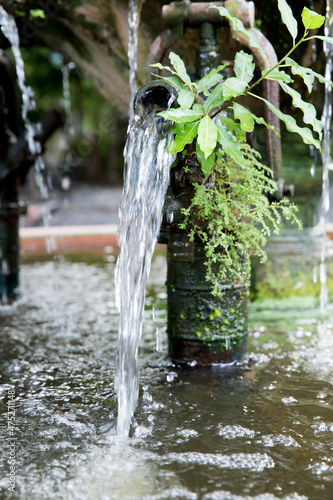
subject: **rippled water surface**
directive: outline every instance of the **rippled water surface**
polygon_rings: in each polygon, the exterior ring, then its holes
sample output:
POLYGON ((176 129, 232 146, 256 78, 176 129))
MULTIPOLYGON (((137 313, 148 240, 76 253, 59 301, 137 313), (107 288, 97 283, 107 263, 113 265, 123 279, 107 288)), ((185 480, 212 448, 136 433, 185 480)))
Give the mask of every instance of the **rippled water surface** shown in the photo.
POLYGON ((14 306, 1 306, 0 314, 1 418, 1 451, 0 498, 8 498, 9 440, 14 439, 17 464, 16 493, 11 497, 23 499, 244 499, 331 499, 333 490, 333 328, 328 317, 320 320, 305 298, 292 306, 287 300, 271 306, 255 303, 250 307, 249 359, 242 367, 193 371, 179 371, 166 359, 166 296, 164 287, 166 262, 164 255, 157 255, 153 261, 140 352, 140 398, 130 439, 115 437, 116 411, 117 405, 114 387, 114 373, 118 323, 113 284, 114 262, 88 263, 61 258, 55 261, 29 263, 22 267, 22 297, 14 306), (7 425, 8 397, 15 390, 15 434, 10 437, 7 425))

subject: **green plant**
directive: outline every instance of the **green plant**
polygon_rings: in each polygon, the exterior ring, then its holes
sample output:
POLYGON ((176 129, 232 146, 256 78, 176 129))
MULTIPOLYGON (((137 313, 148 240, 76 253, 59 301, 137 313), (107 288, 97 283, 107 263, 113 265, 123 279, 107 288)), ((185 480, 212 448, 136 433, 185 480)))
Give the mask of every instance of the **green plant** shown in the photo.
MULTIPOLYGON (((260 162, 258 153, 246 144, 245 134, 252 131, 257 123, 273 129, 265 121, 238 102, 240 97, 250 95, 263 101, 279 119, 285 123, 287 130, 299 134, 304 142, 321 150, 322 124, 316 117, 316 111, 313 105, 303 101, 301 95, 291 87, 294 79, 284 70, 289 69, 292 75, 299 75, 311 93, 315 77, 321 82, 326 82, 324 77, 308 68, 303 67, 289 57, 302 42, 317 38, 333 44, 333 38, 316 35, 309 36, 309 30, 321 28, 326 18, 304 7, 302 14, 304 33, 296 43, 298 31, 297 23, 288 4, 283 0, 277 0, 283 22, 287 27, 292 37, 292 49, 272 68, 265 70, 257 80, 253 81, 255 66, 252 55, 241 50, 236 53, 233 68, 236 76, 223 80, 221 72, 228 64, 217 67, 197 82, 191 81, 181 57, 171 52, 169 56, 172 67, 155 64, 151 66, 170 72, 172 76, 158 76, 177 88, 179 106, 159 113, 164 119, 173 121, 174 139, 170 149, 172 153, 181 153, 185 156, 191 153, 194 146, 205 180, 202 184, 195 184, 195 193, 190 208, 183 209, 184 219, 180 227, 187 230, 191 240, 198 238, 205 244, 207 260, 207 278, 213 282, 213 293, 219 295, 219 280, 231 276, 245 282, 249 277, 251 251, 265 259, 263 247, 271 230, 278 232, 281 216, 288 218, 300 225, 295 214, 297 208, 285 199, 270 203, 269 197, 277 191, 277 186, 269 169, 260 162), (304 123, 313 128, 300 127, 292 116, 283 113, 270 102, 252 92, 264 79, 278 80, 282 90, 291 96, 294 107, 301 109, 304 123), (197 216, 193 218, 193 210, 197 216)), ((258 50, 266 57, 255 37, 245 29, 241 21, 231 15, 226 8, 213 6, 228 19, 234 30, 243 33, 258 50)))
POLYGON ((206 188, 206 183, 195 185, 195 194, 189 207, 183 210, 184 220, 179 226, 187 231, 192 242, 197 236, 205 244, 207 279, 212 282, 213 287, 212 292, 219 296, 221 279, 233 278, 242 282, 247 282, 250 271, 250 257, 252 252, 260 257, 263 262, 266 258, 266 254, 263 248, 271 231, 271 226, 278 233, 282 215, 298 223, 295 213, 296 207, 286 199, 275 202, 270 202, 268 197, 276 192, 276 182, 272 179, 270 169, 261 163, 259 154, 244 141, 238 143, 242 154, 242 167, 221 150, 217 152, 215 161, 209 177, 213 184, 213 188, 206 188), (198 216, 193 218, 193 209, 198 216))

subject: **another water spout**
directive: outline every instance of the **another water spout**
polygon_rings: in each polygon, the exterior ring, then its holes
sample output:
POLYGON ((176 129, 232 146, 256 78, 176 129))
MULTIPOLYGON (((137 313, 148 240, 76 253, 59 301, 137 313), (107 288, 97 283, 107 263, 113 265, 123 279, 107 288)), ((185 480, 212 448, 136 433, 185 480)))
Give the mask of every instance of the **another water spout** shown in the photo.
MULTIPOLYGON (((325 76, 326 80, 325 87, 325 96, 324 109, 322 117, 323 129, 322 156, 323 169, 322 180, 322 201, 320 221, 320 225, 323 231, 323 239, 321 253, 320 276, 321 289, 320 296, 320 310, 324 312, 328 303, 327 280, 327 270, 326 265, 327 251, 327 237, 326 230, 327 216, 330 208, 329 189, 329 165, 331 161, 330 146, 331 135, 330 131, 332 115, 332 88, 330 83, 333 66, 333 46, 324 42, 324 49, 326 57, 326 61, 325 76)), ((325 36, 332 36, 333 32, 333 0, 327 0, 326 11, 325 36)))
MULTIPOLYGON (((22 117, 25 127, 25 134, 29 149, 31 153, 35 158, 35 175, 37 185, 43 198, 48 198, 48 189, 43 177, 43 173, 45 166, 41 154, 41 144, 34 138, 39 131, 37 126, 30 121, 28 115, 29 111, 34 110, 36 106, 33 90, 26 83, 25 76, 24 63, 21 52, 20 47, 19 33, 15 21, 5 10, 1 5, 0 8, 0 28, 11 45, 11 49, 14 55, 18 85, 22 95, 22 107, 21 111, 22 117)), ((47 220, 49 214, 47 214, 45 220, 47 220)))
POLYGON ((138 37, 138 28, 140 20, 141 11, 143 0, 129 0, 128 20, 129 26, 128 58, 129 66, 129 79, 131 95, 130 99, 129 110, 129 118, 131 122, 134 118, 133 103, 137 90, 136 78, 137 66, 137 59, 138 37))
POLYGON ((70 77, 70 71, 75 68, 75 64, 71 62, 71 63, 66 64, 63 58, 62 59, 61 69, 62 75, 63 103, 64 110, 65 114, 65 130, 64 147, 65 151, 63 163, 62 188, 65 190, 69 189, 71 183, 69 175, 71 166, 73 160, 71 150, 71 141, 75 134, 73 115, 71 107, 71 100, 70 77))

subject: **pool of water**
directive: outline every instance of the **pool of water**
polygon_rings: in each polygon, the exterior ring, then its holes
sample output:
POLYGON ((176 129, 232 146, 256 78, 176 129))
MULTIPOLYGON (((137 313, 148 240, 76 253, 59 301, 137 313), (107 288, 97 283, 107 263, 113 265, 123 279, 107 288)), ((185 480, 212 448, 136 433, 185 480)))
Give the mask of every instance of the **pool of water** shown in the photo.
POLYGON ((248 359, 240 366, 188 371, 179 371, 167 360, 166 323, 165 258, 164 254, 155 256, 149 283, 141 349, 140 399, 129 439, 115 436, 117 405, 114 384, 118 322, 113 283, 114 264, 112 256, 90 263, 62 257, 54 260, 27 263, 22 266, 22 297, 13 305, 0 306, 1 434, 0 497, 26 499, 146 499, 193 499, 214 500, 248 499, 269 500, 277 498, 289 499, 332 500, 333 485, 333 310, 323 317, 319 314, 314 300, 305 298, 251 303, 249 308, 250 332, 248 343, 248 359), (16 460, 15 493, 8 490, 11 458, 16 460))

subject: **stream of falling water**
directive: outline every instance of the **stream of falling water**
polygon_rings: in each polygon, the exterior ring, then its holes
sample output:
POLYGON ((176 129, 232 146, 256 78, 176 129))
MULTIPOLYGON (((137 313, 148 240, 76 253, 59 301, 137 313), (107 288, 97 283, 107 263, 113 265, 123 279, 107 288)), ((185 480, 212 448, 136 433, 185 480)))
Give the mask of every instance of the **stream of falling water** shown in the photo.
POLYGON ((68 63, 68 64, 63 61, 61 68, 62 73, 63 95, 63 102, 66 119, 66 131, 70 137, 74 135, 73 115, 71 108, 71 102, 70 79, 70 71, 75 68, 75 63, 68 63))
MULTIPOLYGON (((24 63, 21 52, 20 47, 19 33, 15 21, 5 10, 1 5, 0 7, 0 28, 11 45, 11 49, 14 56, 18 86, 21 92, 22 100, 21 114, 25 128, 25 136, 29 150, 35 160, 34 167, 35 180, 41 196, 45 200, 49 198, 49 193, 46 181, 44 180, 45 170, 45 165, 42 156, 42 148, 40 143, 35 138, 40 131, 40 124, 35 124, 31 122, 28 115, 29 111, 36 109, 35 97, 32 88, 26 84, 25 76, 24 63)), ((45 227, 49 226, 52 217, 49 207, 45 204, 42 208, 42 220, 45 227)), ((53 237, 49 237, 45 239, 47 252, 49 253, 56 248, 57 244, 53 237)))
POLYGON ((65 153, 63 165, 62 188, 65 190, 69 189, 70 185, 70 179, 69 175, 72 162, 71 144, 70 143, 73 138, 75 134, 73 115, 71 108, 71 101, 70 78, 70 71, 75 68, 75 64, 71 62, 67 63, 62 59, 61 71, 62 73, 63 102, 64 109, 66 121, 65 122, 65 153))
POLYGON ((137 403, 139 386, 138 359, 138 349, 141 335, 146 285, 150 270, 151 261, 161 223, 164 200, 169 181, 169 171, 173 156, 165 151, 171 136, 159 130, 159 122, 153 114, 142 120, 135 116, 130 126, 125 151, 125 175, 123 193, 120 211, 120 224, 118 239, 121 250, 118 258, 115 277, 117 302, 120 314, 116 385, 118 397, 118 410, 117 433, 122 436, 128 436, 132 417, 137 403))
MULTIPOLYGON (((333 46, 324 42, 324 49, 326 57, 325 77, 327 81, 325 84, 325 94, 324 109, 322 117, 323 129, 322 158, 323 167, 322 184, 322 201, 320 223, 323 232, 321 252, 320 275, 321 290, 320 297, 320 310, 324 312, 328 303, 326 257, 327 259, 328 246, 326 230, 327 217, 330 206, 329 189, 329 165, 331 161, 330 146, 331 135, 330 131, 332 115, 332 88, 330 83, 333 66, 333 46)), ((325 36, 333 36, 333 0, 327 0, 326 11, 325 36)))
MULTIPOLYGON (((38 132, 38 127, 29 120, 28 112, 35 109, 36 105, 33 90, 26 84, 25 77, 24 63, 21 52, 18 29, 14 20, 5 10, 1 5, 0 8, 0 27, 4 35, 11 44, 11 49, 14 55, 18 85, 22 96, 22 106, 21 111, 22 117, 25 127, 25 135, 30 152, 35 158, 35 170, 36 182, 43 198, 48 198, 48 190, 42 174, 45 167, 41 154, 41 144, 34 138, 38 132)), ((47 213, 45 217, 47 218, 47 213)))
POLYGON ((130 122, 134 119, 133 103, 137 90, 136 78, 137 66, 137 59, 138 37, 138 28, 140 20, 141 11, 143 0, 129 0, 128 18, 129 30, 128 54, 129 70, 129 81, 131 94, 129 108, 129 120, 130 122))

